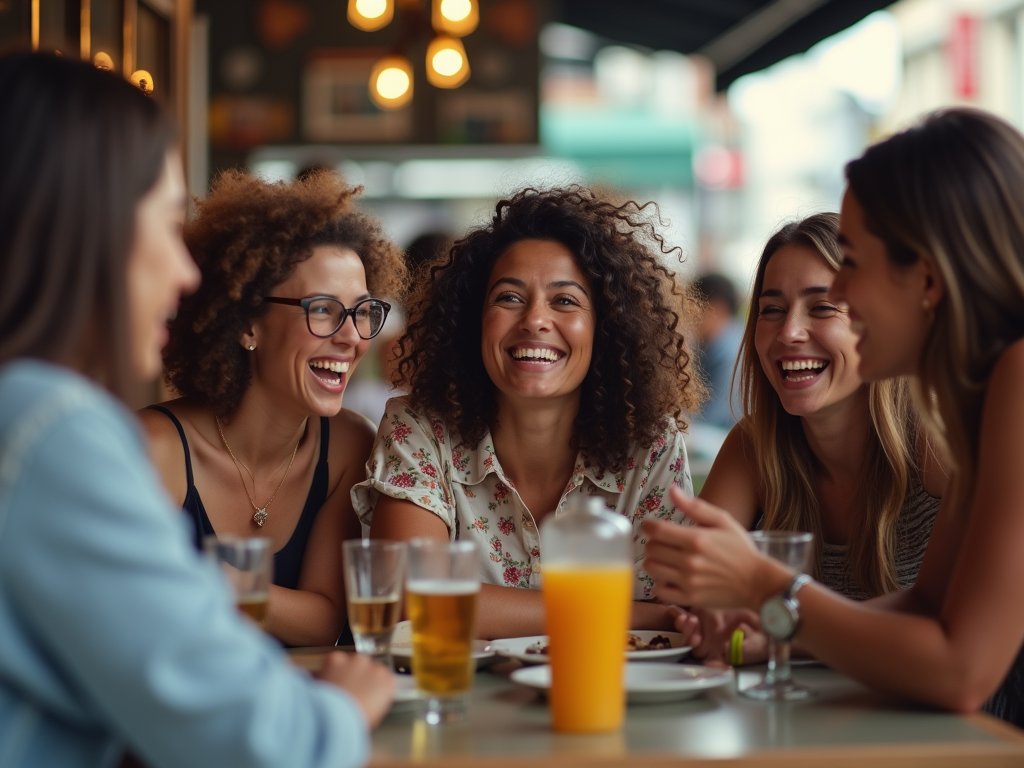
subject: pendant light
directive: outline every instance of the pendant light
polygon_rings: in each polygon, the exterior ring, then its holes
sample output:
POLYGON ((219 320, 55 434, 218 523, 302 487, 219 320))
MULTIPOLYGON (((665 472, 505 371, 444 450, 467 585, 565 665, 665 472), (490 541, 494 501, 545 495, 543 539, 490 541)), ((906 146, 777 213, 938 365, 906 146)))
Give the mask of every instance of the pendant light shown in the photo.
POLYGON ((392 20, 394 13, 394 0, 349 0, 347 16, 350 23, 357 28, 364 31, 376 31, 388 25, 392 20))

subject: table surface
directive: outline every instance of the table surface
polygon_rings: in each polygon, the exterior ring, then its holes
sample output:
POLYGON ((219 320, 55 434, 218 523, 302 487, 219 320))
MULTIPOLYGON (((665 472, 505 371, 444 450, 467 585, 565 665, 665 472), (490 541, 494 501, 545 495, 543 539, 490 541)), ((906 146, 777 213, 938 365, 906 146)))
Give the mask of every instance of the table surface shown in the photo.
MULTIPOLYGON (((417 718, 414 705, 405 705, 393 710, 373 734, 371 765, 379 768, 415 765, 556 768, 585 765, 717 765, 724 763, 758 766, 869 765, 875 768, 918 766, 1024 766, 1024 732, 983 714, 959 715, 933 710, 878 694, 834 671, 820 666, 794 666, 794 678, 818 693, 811 701, 779 704, 756 702, 738 695, 736 691, 760 681, 764 668, 740 669, 733 683, 690 700, 664 704, 630 705, 621 732, 583 737, 553 733, 545 700, 535 692, 512 683, 507 677, 520 663, 507 661, 476 674, 467 721, 458 725, 430 726, 417 718)), ((325 649, 294 649, 293 656, 303 667, 315 669, 325 649)))

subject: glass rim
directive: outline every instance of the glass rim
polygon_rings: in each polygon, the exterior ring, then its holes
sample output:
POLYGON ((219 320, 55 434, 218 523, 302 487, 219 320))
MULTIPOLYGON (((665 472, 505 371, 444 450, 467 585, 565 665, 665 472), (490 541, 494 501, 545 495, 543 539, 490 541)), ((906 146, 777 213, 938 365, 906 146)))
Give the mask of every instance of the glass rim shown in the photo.
POLYGON ((372 539, 364 538, 360 539, 349 539, 342 542, 342 549, 356 551, 377 549, 388 550, 405 550, 408 544, 404 541, 383 539, 372 539))
POLYGON ((240 544, 244 545, 246 549, 255 548, 261 549, 266 548, 268 549, 272 547, 272 538, 265 536, 247 536, 236 534, 226 534, 220 535, 214 534, 210 534, 203 537, 203 546, 204 550, 217 545, 236 546, 240 544))
POLYGON ((476 542, 464 539, 454 540, 442 540, 420 537, 416 537, 407 541, 407 545, 411 549, 424 550, 433 550, 444 551, 452 553, 466 553, 479 550, 479 548, 476 542))
POLYGON ((814 534, 809 532, 770 530, 759 530, 750 532, 751 539, 780 542, 790 542, 794 543, 811 542, 814 540, 814 534))

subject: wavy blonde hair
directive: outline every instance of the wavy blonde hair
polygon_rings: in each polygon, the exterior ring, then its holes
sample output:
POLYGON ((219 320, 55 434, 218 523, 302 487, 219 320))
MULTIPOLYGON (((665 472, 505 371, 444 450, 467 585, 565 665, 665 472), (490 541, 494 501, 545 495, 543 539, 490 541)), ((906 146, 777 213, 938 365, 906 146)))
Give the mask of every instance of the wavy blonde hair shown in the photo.
POLYGON ((896 268, 908 267, 924 257, 933 260, 945 283, 945 297, 936 305, 934 319, 918 362, 914 393, 929 432, 935 435, 952 470, 949 494, 956 509, 967 509, 974 487, 982 409, 991 371, 1006 347, 1024 336, 1024 137, 1013 127, 994 115, 971 109, 948 109, 931 114, 919 125, 875 145, 846 167, 849 186, 864 210, 867 228, 886 243, 889 259, 896 268))
MULTIPOLYGON (((897 523, 916 464, 915 457, 919 424, 907 379, 895 379, 868 384, 869 415, 872 423, 855 506, 863 511, 863 522, 848 542, 851 567, 860 588, 872 594, 888 593, 898 588, 895 560, 897 523)), ((753 307, 747 318, 737 372, 740 382, 744 417, 741 423, 753 447, 763 518, 763 529, 811 531, 819 543, 824 539, 817 478, 822 467, 807 441, 800 418, 785 411, 777 394, 760 363, 754 344, 758 313, 753 307)), ((838 271, 843 256, 838 244, 838 215, 822 212, 784 226, 769 239, 757 264, 751 300, 756 303, 763 287, 766 268, 773 255, 785 245, 805 246, 816 252, 834 273, 838 271)), ((821 568, 821 547, 817 547, 812 576, 819 576, 821 568)))

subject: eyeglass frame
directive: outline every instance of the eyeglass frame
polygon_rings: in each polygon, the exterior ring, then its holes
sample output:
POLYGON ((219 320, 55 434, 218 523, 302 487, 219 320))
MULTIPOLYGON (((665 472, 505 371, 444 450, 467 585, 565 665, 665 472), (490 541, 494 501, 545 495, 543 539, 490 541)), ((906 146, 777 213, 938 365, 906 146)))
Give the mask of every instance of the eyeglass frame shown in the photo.
POLYGON ((300 299, 287 298, 270 296, 263 298, 263 302, 284 305, 302 307, 305 313, 307 324, 307 330, 314 336, 318 338, 329 338, 336 334, 345 324, 349 317, 351 317, 358 336, 365 340, 370 340, 380 333, 383 328, 392 306, 389 302, 379 299, 369 298, 359 301, 353 307, 348 308, 339 300, 330 296, 319 295, 300 299), (319 300, 327 300, 336 302, 340 305, 342 318, 337 327, 330 333, 326 335, 321 335, 314 332, 310 323, 309 308, 312 303, 319 300), (360 306, 369 302, 375 302, 382 305, 384 312, 380 327, 377 331, 368 337, 363 337, 359 330, 355 317, 356 312, 360 306))

